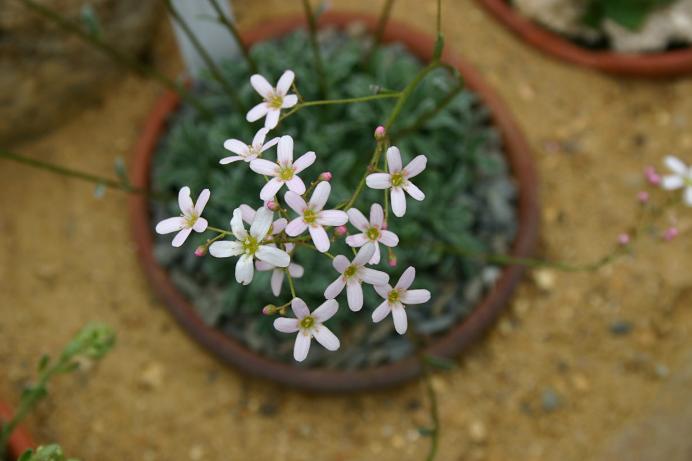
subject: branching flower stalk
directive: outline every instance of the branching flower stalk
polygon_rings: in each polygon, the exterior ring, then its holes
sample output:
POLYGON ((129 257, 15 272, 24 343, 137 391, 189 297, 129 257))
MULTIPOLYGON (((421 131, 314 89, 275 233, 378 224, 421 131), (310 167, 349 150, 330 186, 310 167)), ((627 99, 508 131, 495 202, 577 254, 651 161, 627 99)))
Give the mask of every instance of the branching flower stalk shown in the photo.
POLYGON ((303 0, 304 11, 308 25, 309 36, 315 64, 315 68, 322 97, 326 99, 328 96, 328 85, 327 80, 317 36, 317 20, 310 4, 310 0, 303 0))
POLYGON ((236 26, 225 14, 221 8, 217 0, 208 0, 217 15, 217 21, 226 27, 234 39, 248 65, 249 71, 253 74, 259 72, 256 63, 252 57, 247 46, 244 42, 236 26))

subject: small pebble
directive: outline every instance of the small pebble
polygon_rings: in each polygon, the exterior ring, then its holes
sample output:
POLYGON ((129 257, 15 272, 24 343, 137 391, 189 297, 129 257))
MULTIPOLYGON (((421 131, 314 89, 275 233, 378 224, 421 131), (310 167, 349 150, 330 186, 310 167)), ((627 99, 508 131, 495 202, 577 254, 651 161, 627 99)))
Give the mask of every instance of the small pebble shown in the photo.
POLYGON ((609 327, 610 333, 617 336, 621 336, 629 334, 632 331, 633 327, 632 323, 628 321, 623 321, 619 320, 611 323, 609 327))
POLYGON ((546 269, 538 269, 533 272, 533 278, 537 286, 542 290, 546 292, 551 292, 555 285, 555 275, 553 271, 546 269))
POLYGON ((482 443, 486 441, 487 437, 487 431, 486 427, 482 421, 478 420, 473 421, 469 427, 469 433, 471 440, 475 443, 482 443))
POLYGON ((541 400, 541 406, 545 412, 552 412, 558 409, 561 405, 561 399, 559 395, 555 391, 551 389, 547 389, 542 393, 541 400))
POLYGON ((139 381, 140 386, 147 390, 156 390, 162 387, 164 376, 164 367, 159 363, 153 362, 146 365, 140 374, 139 381))

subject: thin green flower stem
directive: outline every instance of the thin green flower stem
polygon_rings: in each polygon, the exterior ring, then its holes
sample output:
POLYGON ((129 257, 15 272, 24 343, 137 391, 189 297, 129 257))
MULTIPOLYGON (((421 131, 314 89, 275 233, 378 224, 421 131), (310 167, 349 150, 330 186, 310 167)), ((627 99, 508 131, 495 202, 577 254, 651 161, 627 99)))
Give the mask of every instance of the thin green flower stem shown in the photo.
POLYGON ((292 297, 295 298, 297 297, 293 279, 290 274, 288 270, 288 268, 284 268, 284 271, 287 277, 292 297))
POLYGON ((318 80, 322 97, 326 99, 328 96, 328 89, 326 75, 324 71, 324 68, 317 38, 317 26, 315 17, 309 0, 303 0, 303 5, 308 25, 310 41, 315 62, 315 68, 318 78, 318 80))
POLYGON ((400 97, 401 92, 395 92, 393 93, 384 93, 364 96, 348 98, 325 100, 304 101, 297 104, 290 110, 280 117, 279 123, 280 122, 302 109, 306 107, 324 105, 347 104, 359 103, 382 99, 394 99, 400 97))
POLYGON ((389 19, 394 0, 385 0, 382 10, 380 14, 371 46, 367 53, 364 57, 362 62, 367 67, 369 67, 372 56, 380 45, 387 23, 389 19))
POLYGON ((207 226, 207 230, 208 230, 219 233, 220 234, 223 236, 224 235, 228 235, 233 234, 231 233, 233 232, 229 231, 215 227, 209 226, 207 226))
POLYGON ((427 461, 432 461, 436 458, 439 442, 439 435, 440 425, 438 408, 437 395, 432 383, 431 373, 426 361, 423 359, 421 363, 430 409, 430 415, 432 426, 430 429, 430 446, 428 454, 426 458, 427 461))
POLYGON ((236 91, 224 78, 214 61, 186 22, 179 13, 170 0, 164 0, 164 4, 174 20, 181 28, 190 41, 193 46, 205 63, 212 76, 219 84, 235 106, 242 112, 246 112, 246 108, 240 99, 236 91))
POLYGON ((233 37, 249 67, 250 71, 254 74, 258 73, 258 69, 256 63, 250 54, 247 46, 244 42, 235 24, 228 19, 221 8, 217 0, 208 0, 217 14, 217 19, 221 24, 225 26, 233 37))
POLYGON ((124 54, 106 42, 101 38, 85 31, 80 27, 53 10, 32 0, 19 0, 23 5, 56 25, 64 31, 74 35, 106 55, 117 64, 141 76, 155 80, 166 88, 175 92, 184 100, 194 107, 199 113, 208 118, 212 118, 212 112, 201 103, 186 90, 184 86, 178 84, 154 68, 143 64, 136 60, 124 54))
POLYGON ((296 244, 305 246, 309 248, 313 249, 319 253, 322 254, 331 259, 334 259, 335 257, 334 255, 328 252, 319 252, 316 247, 312 244, 302 241, 297 241, 295 242, 288 242, 291 243, 296 243, 296 244))
POLYGON ((435 60, 419 71, 414 78, 404 89, 400 94, 397 102, 385 124, 385 128, 388 132, 397 119, 404 105, 410 96, 423 79, 432 71, 438 67, 440 67, 440 61, 435 60))
POLYGON ((427 122, 438 114, 453 101, 456 96, 461 92, 464 87, 462 82, 461 82, 450 91, 444 98, 440 100, 434 108, 421 114, 415 121, 408 126, 396 131, 392 134, 392 138, 399 139, 416 132, 427 123, 427 122))
POLYGON ((295 83, 295 80, 291 85, 291 87, 294 93, 297 95, 298 99, 298 104, 302 104, 304 101, 304 99, 301 93, 295 83))

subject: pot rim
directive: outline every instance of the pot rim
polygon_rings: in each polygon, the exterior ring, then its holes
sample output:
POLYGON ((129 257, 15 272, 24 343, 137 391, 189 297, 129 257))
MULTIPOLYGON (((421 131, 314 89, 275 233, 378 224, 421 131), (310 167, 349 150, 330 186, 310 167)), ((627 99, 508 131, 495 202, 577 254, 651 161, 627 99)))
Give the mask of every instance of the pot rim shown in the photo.
MULTIPOLYGON (((145 274, 168 310, 184 330, 203 347, 226 363, 241 369, 252 375, 270 379, 295 388, 320 392, 350 392, 383 388, 401 384, 421 374, 420 362, 413 356, 398 362, 360 370, 348 371, 303 368, 267 358, 251 350, 238 341, 205 324, 194 308, 173 284, 167 273, 156 261, 153 254, 153 235, 147 198, 143 195, 131 195, 129 204, 133 235, 137 252, 145 274)), ((490 110, 492 122, 501 132, 505 154, 514 177, 519 186, 518 207, 518 230, 510 254, 515 257, 526 257, 532 254, 538 237, 539 215, 538 181, 528 145, 513 118, 497 96, 470 65, 446 49, 442 59, 457 68, 465 80, 466 87, 475 92, 490 110)), ((509 266, 504 268, 498 281, 466 319, 432 342, 425 352, 430 355, 453 358, 480 336, 491 326, 509 300, 525 269, 521 266, 509 266)), ((147 120, 140 138, 135 147, 132 173, 133 185, 148 189, 151 163, 158 140, 163 133, 168 115, 175 109, 179 101, 178 96, 168 91, 161 97, 147 120)), ((424 59, 430 59, 435 40, 430 36, 396 21, 390 21, 383 35, 383 42, 402 42, 412 54, 424 59)), ((284 35, 306 24, 302 16, 293 16, 267 21, 243 34, 246 43, 250 44, 284 35)), ((370 31, 374 30, 378 18, 371 15, 345 12, 329 12, 320 16, 319 25, 342 28, 354 22, 364 23, 370 31)))
POLYGON ((609 73, 623 76, 653 78, 668 78, 692 73, 692 46, 685 49, 659 52, 655 53, 620 53, 612 51, 595 51, 578 45, 563 36, 544 27, 522 15, 505 0, 476 0, 480 5, 496 19, 524 41, 528 43, 542 52, 562 60, 584 67, 588 67, 609 73))
MULTIPOLYGON (((11 460, 17 459, 23 453, 27 450, 35 447, 36 445, 33 439, 27 430, 23 425, 19 425, 14 430, 9 440, 8 447, 8 453, 11 460)), ((0 420, 9 420, 14 413, 11 406, 6 402, 0 399, 0 420)))

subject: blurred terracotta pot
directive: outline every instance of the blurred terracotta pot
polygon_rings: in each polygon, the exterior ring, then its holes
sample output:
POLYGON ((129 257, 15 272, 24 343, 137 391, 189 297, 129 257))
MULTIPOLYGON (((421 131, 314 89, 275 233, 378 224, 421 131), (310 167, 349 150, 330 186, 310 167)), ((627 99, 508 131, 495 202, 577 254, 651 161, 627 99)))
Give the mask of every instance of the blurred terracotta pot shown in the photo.
POLYGON ((476 0, 500 22, 523 40, 545 53, 574 64, 614 74, 633 77, 660 78, 680 76, 692 73, 692 47, 684 49, 652 53, 631 54, 593 50, 578 45, 561 35, 545 28, 519 13, 507 0, 476 0))
MULTIPOLYGON (((145 274, 171 314, 175 317, 183 329, 205 348, 222 360, 253 375, 264 377, 293 387, 324 392, 346 392, 379 388, 399 384, 417 377, 421 371, 420 363, 414 356, 395 363, 354 371, 345 371, 303 368, 266 358, 252 351, 239 342, 205 323, 191 304, 174 285, 166 271, 158 264, 153 254, 153 224, 150 217, 148 199, 141 195, 132 195, 130 203, 133 235, 145 274)), ((492 121, 502 136, 508 163, 519 186, 518 213, 519 227, 511 253, 514 257, 526 257, 532 253, 537 238, 539 209, 536 174, 527 143, 510 114, 496 95, 471 66, 447 50, 442 58, 460 71, 468 88, 477 93, 491 113, 492 121)), ((512 266, 504 269, 498 281, 466 319, 432 342, 424 353, 442 357, 455 357, 488 329, 507 304, 524 271, 524 267, 512 266)), ((151 163, 159 140, 164 133, 168 117, 175 109, 179 101, 174 93, 166 93, 150 114, 138 143, 135 147, 132 178, 135 185, 145 188, 149 187, 151 163)), ((430 59, 434 46, 434 38, 404 25, 392 21, 388 25, 383 38, 384 42, 399 42, 404 44, 410 52, 424 60, 430 59)), ((288 17, 265 22, 245 34, 245 40, 250 44, 282 36, 304 25, 303 17, 288 17)), ((320 16, 320 25, 343 28, 354 22, 362 23, 370 30, 374 30, 377 18, 367 15, 332 12, 320 16)))
MULTIPOLYGON (((15 461, 23 453, 27 450, 36 446, 32 438, 25 428, 20 425, 13 432, 9 440, 9 444, 7 448, 7 453, 11 461, 15 461)), ((13 417, 13 411, 10 405, 0 400, 0 421, 7 421, 13 417)))

